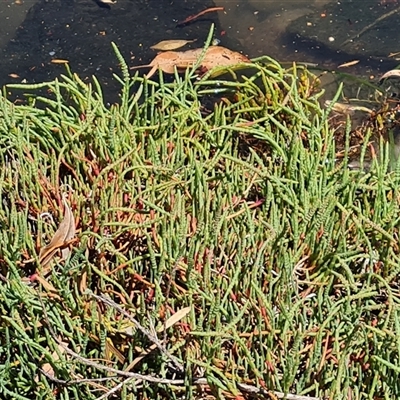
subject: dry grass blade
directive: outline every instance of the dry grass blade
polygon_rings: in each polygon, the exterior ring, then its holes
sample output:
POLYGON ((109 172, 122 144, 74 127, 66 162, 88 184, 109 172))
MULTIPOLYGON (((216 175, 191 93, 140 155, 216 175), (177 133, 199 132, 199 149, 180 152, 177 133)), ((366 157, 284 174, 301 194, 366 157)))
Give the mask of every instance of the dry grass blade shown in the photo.
POLYGON ((56 253, 58 249, 61 249, 61 257, 64 261, 70 253, 70 250, 66 245, 70 240, 74 238, 76 230, 75 227, 75 220, 71 210, 64 196, 63 195, 64 213, 64 217, 53 237, 50 243, 41 249, 39 255, 39 262, 43 268, 47 266, 53 258, 56 253))

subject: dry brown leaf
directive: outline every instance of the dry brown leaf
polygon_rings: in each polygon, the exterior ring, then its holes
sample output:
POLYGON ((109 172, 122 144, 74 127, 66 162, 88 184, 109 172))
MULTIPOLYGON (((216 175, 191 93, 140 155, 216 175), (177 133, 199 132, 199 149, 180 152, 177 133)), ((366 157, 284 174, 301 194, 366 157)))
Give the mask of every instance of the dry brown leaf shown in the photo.
MULTIPOLYGON (((190 306, 182 309, 178 311, 170 317, 168 319, 165 323, 165 325, 158 329, 157 332, 159 333, 164 331, 164 329, 167 329, 174 325, 182 319, 187 315, 188 315, 191 310, 190 306)), ((157 348, 157 344, 153 344, 132 361, 125 371, 129 371, 138 363, 148 354, 153 351, 157 348)))
POLYGON ((179 68, 184 69, 194 64, 197 58, 196 57, 192 60, 190 60, 191 64, 189 64, 189 58, 187 57, 183 60, 181 53, 185 52, 178 52, 168 51, 163 53, 158 54, 149 65, 150 66, 156 69, 160 68, 164 72, 170 74, 174 73, 174 69, 175 67, 179 68))
POLYGON ((206 54, 202 62, 202 66, 208 70, 218 66, 229 66, 242 63, 249 63, 251 62, 247 57, 242 54, 220 46, 212 46, 207 49, 206 54))
POLYGON ((192 40, 191 40, 190 40, 170 39, 172 40, 167 40, 161 41, 158 43, 150 47, 151 49, 165 51, 175 50, 184 46, 187 44, 192 43, 196 41, 196 39, 192 40))
MULTIPOLYGON (((158 54, 148 66, 153 67, 147 75, 148 79, 159 69, 166 73, 170 74, 174 73, 175 68, 179 71, 181 71, 191 67, 196 64, 199 59, 204 52, 203 48, 196 49, 178 52, 170 51, 158 54)), ((248 63, 252 62, 248 58, 240 53, 233 51, 221 46, 210 46, 205 52, 200 64, 200 69, 203 71, 207 71, 215 67, 223 67, 232 66, 237 64, 248 63)))
MULTIPOLYGON (((64 354, 66 350, 65 351, 65 347, 69 346, 67 342, 60 342, 63 344, 59 344, 57 345, 58 349, 58 353, 56 350, 52 354, 52 358, 54 362, 56 362, 60 359, 59 354, 64 354)), ((51 377, 55 377, 54 369, 50 363, 44 363, 41 368, 45 373, 51 377)), ((34 378, 35 382, 39 382, 39 377, 37 374, 34 378)))
POLYGON ((64 208, 64 219, 60 224, 51 241, 48 245, 44 246, 40 251, 39 256, 39 261, 42 267, 46 267, 53 258, 58 249, 61 249, 61 257, 64 261, 70 253, 70 249, 65 246, 67 242, 74 238, 76 230, 75 229, 75 222, 74 217, 70 208, 64 196, 63 198, 64 208))
POLYGON ((385 79, 394 77, 399 78, 400 76, 400 70, 398 69, 394 69, 387 72, 380 77, 379 82, 380 82, 385 79))
POLYGON ((61 300, 60 296, 57 294, 58 292, 56 288, 49 282, 46 279, 39 275, 36 275, 35 280, 47 291, 49 296, 53 298, 61 300))

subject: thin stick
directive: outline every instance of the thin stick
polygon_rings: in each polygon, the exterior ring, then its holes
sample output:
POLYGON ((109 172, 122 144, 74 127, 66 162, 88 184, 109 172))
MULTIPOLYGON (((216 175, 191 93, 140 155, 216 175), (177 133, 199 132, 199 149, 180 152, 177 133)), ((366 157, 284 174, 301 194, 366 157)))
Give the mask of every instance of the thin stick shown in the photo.
POLYGON ((153 335, 146 329, 135 319, 127 312, 115 302, 109 298, 101 295, 96 295, 91 292, 86 292, 91 296, 114 308, 121 314, 125 316, 134 324, 136 328, 144 334, 151 342, 155 344, 160 351, 169 359, 173 362, 177 369, 184 372, 184 368, 177 358, 170 354, 157 337, 153 335))
POLYGON ((177 23, 176 27, 182 27, 189 24, 193 22, 200 17, 208 13, 218 11, 224 11, 224 7, 210 7, 196 14, 190 16, 185 19, 184 20, 177 23))
POLYGON ((241 389, 243 392, 255 394, 261 394, 270 396, 272 394, 278 398, 284 398, 288 400, 323 400, 319 397, 312 397, 299 395, 274 391, 270 391, 246 384, 238 383, 237 385, 239 389, 241 389))
POLYGON ((399 12, 400 12, 400 7, 397 8, 379 17, 372 23, 363 28, 362 30, 342 43, 342 47, 343 46, 350 42, 359 37, 372 28, 381 21, 399 12))
MULTIPOLYGON (((40 294, 39 295, 39 300, 42 306, 45 321, 50 332, 53 338, 65 351, 69 355, 84 364, 92 367, 101 370, 126 378, 124 381, 117 385, 118 389, 114 388, 116 391, 124 385, 135 379, 141 381, 145 381, 151 383, 179 386, 184 386, 186 382, 182 379, 166 379, 148 375, 144 375, 137 373, 127 372, 122 370, 118 370, 98 363, 90 359, 81 356, 66 346, 56 335, 52 328, 40 294)), ((319 397, 311 397, 274 391, 269 391, 252 385, 237 383, 238 388, 243 392, 247 393, 269 395, 273 394, 278 398, 285 398, 289 400, 323 400, 319 397)), ((195 378, 192 382, 193 385, 208 385, 208 382, 206 378, 195 378)), ((60 383, 61 381, 51 376, 46 374, 49 379, 56 381, 60 383)), ((105 394, 113 394, 114 390, 112 393, 108 392, 105 394)))
POLYGON ((62 380, 55 377, 51 374, 40 368, 40 372, 49 379, 53 381, 58 384, 68 385, 68 386, 77 384, 88 383, 92 383, 107 382, 112 380, 116 380, 120 379, 120 376, 116 375, 106 377, 98 378, 83 378, 67 380, 62 380))
MULTIPOLYGON (((122 387, 125 384, 134 379, 145 381, 152 383, 164 384, 178 386, 183 386, 186 382, 182 379, 165 379, 149 375, 145 375, 123 371, 108 367, 81 356, 70 349, 54 335, 54 332, 52 332, 53 339, 61 346, 62 346, 67 353, 84 364, 88 365, 92 367, 129 378, 119 384, 118 387, 122 387)), ((285 398, 289 400, 322 400, 320 397, 314 397, 304 396, 293 394, 286 394, 282 392, 270 391, 250 385, 238 383, 237 385, 241 391, 248 393, 269 395, 272 393, 278 398, 285 398)), ((196 378, 192 381, 194 385, 208 385, 208 382, 206 378, 196 378)), ((48 325, 50 331, 53 331, 49 324, 48 325)), ((51 380, 56 378, 48 376, 51 380)))
MULTIPOLYGON (((50 323, 47 312, 42 299, 39 293, 38 294, 39 300, 42 306, 45 321, 50 332, 53 338, 58 344, 58 345, 64 349, 67 354, 83 363, 84 364, 95 368, 101 370, 115 374, 120 376, 142 380, 154 383, 164 383, 169 384, 173 383, 173 380, 159 378, 149 375, 143 375, 135 373, 127 372, 103 365, 81 356, 77 353, 72 350, 64 343, 57 337, 50 323)), ((182 384, 185 382, 181 379, 180 384, 182 384)))
POLYGON ((130 381, 134 379, 135 378, 127 378, 111 389, 107 392, 100 396, 101 397, 96 398, 96 400, 102 400, 106 399, 113 394, 117 392, 121 389, 122 389, 124 385, 128 384, 130 381))

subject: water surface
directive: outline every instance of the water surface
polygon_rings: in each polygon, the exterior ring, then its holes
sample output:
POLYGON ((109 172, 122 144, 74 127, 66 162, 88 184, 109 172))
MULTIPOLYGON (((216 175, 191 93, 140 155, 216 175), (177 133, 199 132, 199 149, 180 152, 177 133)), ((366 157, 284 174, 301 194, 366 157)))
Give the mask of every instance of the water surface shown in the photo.
POLYGON ((385 18, 362 35, 357 36, 365 27, 398 7, 396 2, 384 3, 380 0, 348 0, 343 2, 324 0, 270 1, 246 0, 220 0, 216 2, 209 0, 119 0, 114 4, 104 6, 93 0, 4 0, 0 2, 1 33, 0 86, 10 82, 38 82, 52 79, 64 71, 64 65, 51 63, 56 59, 67 60, 72 70, 87 78, 94 74, 107 86, 112 80, 112 72, 118 72, 118 63, 111 49, 110 43, 115 41, 130 66, 147 64, 156 54, 149 46, 166 39, 198 39, 190 46, 199 47, 204 43, 212 23, 216 24, 215 37, 221 45, 240 51, 251 57, 256 57, 267 54, 283 62, 301 61, 315 64, 321 69, 334 69, 346 61, 359 60, 358 64, 346 71, 363 76, 374 77, 398 64, 388 53, 398 51, 396 27, 390 17, 385 18), (176 22, 207 8, 221 5, 226 11, 209 13, 195 23, 181 28, 176 27, 176 22), (348 38, 355 37, 351 43, 340 47, 339 35, 348 38))

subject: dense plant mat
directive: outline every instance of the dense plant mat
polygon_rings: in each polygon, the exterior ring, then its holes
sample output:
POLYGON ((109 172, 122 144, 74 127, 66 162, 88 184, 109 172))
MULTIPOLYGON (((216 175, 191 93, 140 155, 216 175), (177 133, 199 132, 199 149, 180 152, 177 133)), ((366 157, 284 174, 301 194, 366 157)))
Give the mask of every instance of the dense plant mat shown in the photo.
POLYGON ((0 393, 7 399, 200 398, 243 398, 312 397, 336 399, 393 398, 400 397, 399 233, 400 167, 390 165, 387 149, 379 153, 368 171, 348 169, 345 146, 338 161, 328 112, 319 105, 318 79, 300 65, 285 69, 268 57, 255 62, 248 73, 215 78, 204 75, 199 81, 191 70, 167 84, 160 73, 157 81, 130 75, 120 56, 122 68, 120 103, 107 106, 98 81, 84 82, 69 72, 54 81, 37 85, 8 86, 7 91, 27 93, 27 102, 18 106, 6 98, 6 89, 0 99, 0 194, 0 393))

